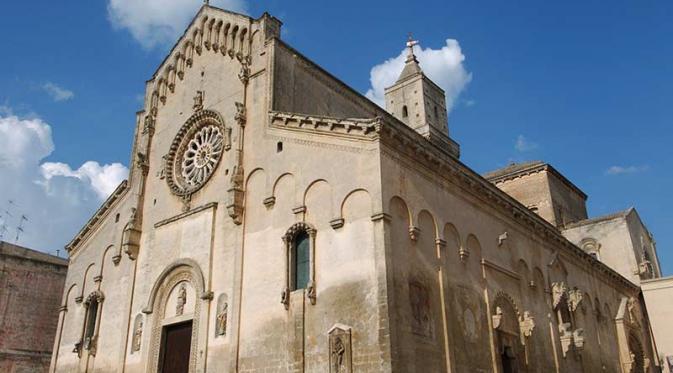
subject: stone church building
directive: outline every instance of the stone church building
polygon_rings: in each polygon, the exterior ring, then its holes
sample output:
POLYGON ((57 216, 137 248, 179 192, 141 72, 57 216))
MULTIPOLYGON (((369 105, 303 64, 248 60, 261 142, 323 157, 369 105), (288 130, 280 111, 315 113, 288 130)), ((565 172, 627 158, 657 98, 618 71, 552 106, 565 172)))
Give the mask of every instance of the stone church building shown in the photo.
POLYGON ((523 196, 536 195, 535 206, 516 199, 517 170, 505 170, 484 178, 459 161, 460 146, 450 138, 444 92, 424 75, 410 45, 406 64, 397 82, 386 90, 386 110, 379 107, 280 40, 281 21, 266 13, 257 19, 204 5, 147 84, 144 109, 138 112, 129 175, 67 247, 70 261, 51 365, 51 372, 618 372, 657 372, 655 345, 639 287, 564 236, 562 228, 586 217, 585 194, 546 164, 534 176, 536 183, 523 183, 523 196))

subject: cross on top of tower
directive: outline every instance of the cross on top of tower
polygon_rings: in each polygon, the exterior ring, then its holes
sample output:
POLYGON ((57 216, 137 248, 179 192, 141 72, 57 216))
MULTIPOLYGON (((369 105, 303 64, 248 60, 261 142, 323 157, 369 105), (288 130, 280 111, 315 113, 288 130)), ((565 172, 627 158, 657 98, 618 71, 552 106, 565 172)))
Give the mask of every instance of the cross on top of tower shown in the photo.
POLYGON ((419 42, 415 40, 414 41, 411 33, 409 33, 407 43, 406 41, 406 46, 408 50, 407 61, 408 62, 416 59, 413 49, 414 46, 419 44, 419 42))

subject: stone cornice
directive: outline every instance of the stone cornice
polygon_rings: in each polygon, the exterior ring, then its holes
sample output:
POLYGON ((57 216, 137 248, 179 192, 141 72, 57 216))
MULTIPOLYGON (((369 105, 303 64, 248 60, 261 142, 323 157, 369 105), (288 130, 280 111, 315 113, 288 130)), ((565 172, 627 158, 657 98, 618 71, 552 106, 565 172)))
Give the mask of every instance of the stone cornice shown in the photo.
POLYGON ((128 180, 124 180, 114 191, 88 221, 75 237, 65 246, 66 251, 71 255, 79 248, 79 244, 85 240, 100 223, 103 217, 107 214, 110 209, 129 189, 128 180))
POLYGON ((348 118, 337 118, 284 112, 270 111, 269 116, 271 127, 302 131, 309 131, 313 133, 323 133, 333 135, 372 139, 377 138, 381 123, 379 118, 360 119, 348 118))
POLYGON ((383 122, 380 133, 380 141, 394 150, 397 155, 403 155, 424 166, 436 176, 458 185, 489 205, 500 210, 537 235, 545 241, 562 248, 564 252, 598 270, 602 273, 631 291, 638 291, 638 287, 620 274, 591 256, 565 238, 558 229, 520 203, 490 182, 452 156, 445 149, 440 149, 427 141, 424 137, 397 121, 383 122))
POLYGON ((211 202, 206 204, 192 209, 188 211, 166 219, 159 221, 154 224, 154 228, 160 227, 176 221, 186 217, 212 208, 216 210, 218 203, 216 202, 211 202))

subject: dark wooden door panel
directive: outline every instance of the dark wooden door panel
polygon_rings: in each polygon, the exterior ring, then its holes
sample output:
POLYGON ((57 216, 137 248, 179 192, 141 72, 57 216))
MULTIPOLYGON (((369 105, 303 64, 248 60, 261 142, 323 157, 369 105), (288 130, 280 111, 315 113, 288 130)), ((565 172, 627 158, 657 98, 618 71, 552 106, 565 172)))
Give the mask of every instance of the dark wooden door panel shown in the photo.
POLYGON ((192 321, 189 322, 166 326, 163 333, 160 368, 160 373, 188 373, 192 331, 192 321))

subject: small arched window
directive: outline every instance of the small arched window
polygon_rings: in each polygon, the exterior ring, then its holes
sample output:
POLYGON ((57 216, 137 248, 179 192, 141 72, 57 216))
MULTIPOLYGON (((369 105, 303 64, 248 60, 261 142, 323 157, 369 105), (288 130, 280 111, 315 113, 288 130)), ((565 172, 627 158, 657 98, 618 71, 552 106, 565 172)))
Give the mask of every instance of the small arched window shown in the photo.
POLYGON ((281 301, 288 309, 289 305, 290 292, 305 289, 307 296, 313 305, 315 302, 316 294, 314 269, 315 251, 315 229, 308 224, 300 222, 293 225, 286 233, 283 237, 286 251, 286 282, 281 301))
POLYGON ((402 109, 402 116, 403 118, 407 118, 408 116, 408 109, 406 105, 404 105, 402 109))
POLYGON ((99 291, 95 291, 87 297, 84 303, 86 309, 85 320, 82 337, 80 342, 76 344, 75 352, 77 352, 81 357, 82 348, 89 351, 89 354, 95 355, 97 342, 97 331, 100 318, 100 310, 101 304, 104 298, 103 294, 99 291))
POLYGON ((309 236, 305 231, 301 231, 296 237, 292 246, 292 267, 291 271, 293 275, 292 278, 291 290, 303 289, 307 288, 309 280, 310 254, 309 236))

